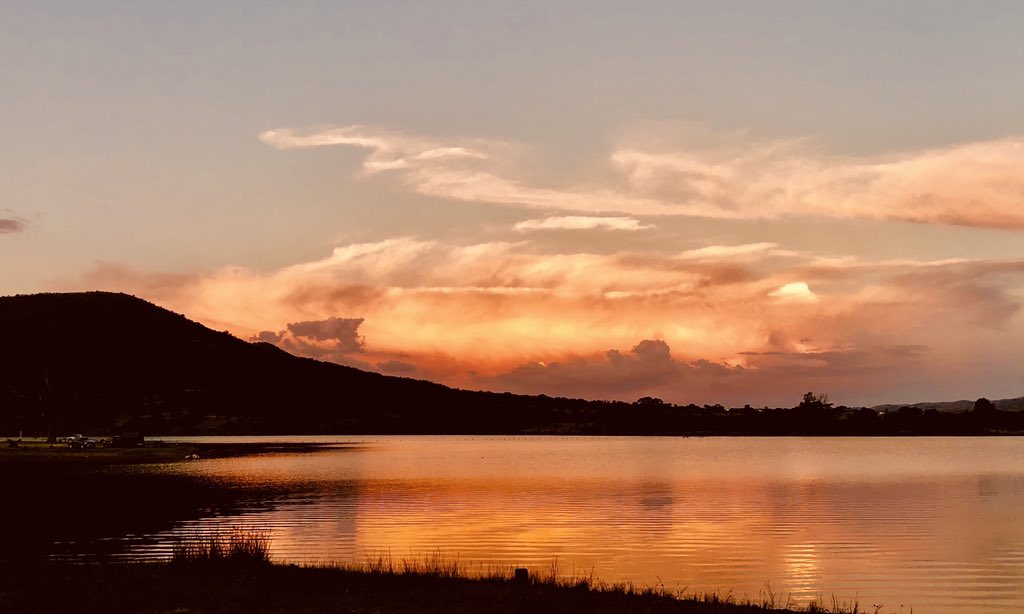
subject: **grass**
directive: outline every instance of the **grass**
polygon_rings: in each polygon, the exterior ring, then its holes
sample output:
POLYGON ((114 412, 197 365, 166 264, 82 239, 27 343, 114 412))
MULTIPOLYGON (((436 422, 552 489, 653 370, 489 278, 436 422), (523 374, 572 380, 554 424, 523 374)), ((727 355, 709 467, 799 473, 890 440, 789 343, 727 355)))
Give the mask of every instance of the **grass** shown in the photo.
MULTIPOLYGON (((489 563, 471 564, 436 550, 425 555, 395 558, 386 550, 358 562, 302 566, 273 563, 270 555, 271 535, 266 529, 235 527, 227 531, 182 537, 167 563, 109 563, 90 565, 51 563, 0 566, 0 611, 63 612, 237 612, 389 612, 393 613, 468 612, 495 614, 558 612, 680 614, 735 614, 758 612, 806 612, 818 614, 863 614, 857 602, 843 603, 833 597, 831 603, 815 602, 797 608, 792 598, 766 584, 756 599, 738 598, 731 593, 670 591, 663 584, 645 585, 628 582, 607 583, 597 578, 593 569, 577 569, 564 574, 556 558, 547 566, 528 569, 528 578, 517 577, 515 566, 489 563)), ((890 614, 877 607, 865 614, 890 614)))
MULTIPOLYGON (((596 577, 594 569, 575 568, 569 574, 563 573, 556 557, 547 567, 529 569, 527 585, 561 590, 584 591, 595 594, 632 598, 662 600, 684 604, 707 606, 725 611, 751 611, 806 612, 816 614, 880 614, 883 606, 877 606, 870 612, 861 609, 858 600, 843 601, 833 595, 827 603, 822 599, 812 601, 803 606, 798 605, 790 594, 772 588, 766 581, 757 598, 737 597, 731 592, 692 592, 685 589, 675 591, 667 589, 662 582, 656 585, 642 584, 626 581, 608 583, 596 577)), ((525 583, 515 578, 516 566, 488 563, 471 564, 436 550, 428 554, 415 557, 394 559, 390 551, 383 551, 368 557, 359 563, 334 563, 311 566, 320 569, 335 569, 350 573, 383 576, 414 576, 442 579, 456 579, 505 583, 521 586, 525 583)))
MULTIPOLYGON (((731 592, 690 592, 685 589, 677 591, 667 590, 662 582, 657 585, 636 584, 630 581, 608 583, 596 577, 593 569, 575 569, 569 574, 564 574, 556 557, 544 568, 528 569, 527 580, 517 579, 515 565, 484 563, 473 565, 436 549, 425 555, 394 558, 389 550, 368 556, 360 563, 338 563, 314 565, 309 568, 329 571, 333 569, 350 574, 382 576, 408 576, 439 579, 482 581, 580 591, 634 598, 662 600, 716 607, 779 612, 806 612, 816 614, 865 614, 856 599, 851 602, 841 601, 833 595, 828 605, 821 598, 799 608, 791 596, 772 588, 769 582, 765 583, 757 598, 738 598, 731 592)), ((234 527, 227 532, 187 536, 179 540, 172 551, 171 564, 211 563, 229 565, 270 565, 270 530, 256 528, 234 527)), ((882 606, 876 606, 872 614, 879 614, 882 606)))
POLYGON ((218 562, 255 564, 269 564, 270 535, 268 530, 236 527, 226 534, 216 532, 212 534, 186 536, 177 542, 172 551, 171 564, 181 564, 203 562, 207 563, 218 562))

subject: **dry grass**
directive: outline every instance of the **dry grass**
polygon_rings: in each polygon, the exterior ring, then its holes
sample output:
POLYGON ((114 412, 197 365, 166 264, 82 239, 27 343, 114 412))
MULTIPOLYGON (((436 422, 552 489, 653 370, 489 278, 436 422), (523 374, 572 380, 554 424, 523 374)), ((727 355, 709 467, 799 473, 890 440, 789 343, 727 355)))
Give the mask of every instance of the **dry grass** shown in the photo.
MULTIPOLYGON (((770 611, 791 611, 818 614, 866 614, 855 598, 852 602, 842 601, 832 595, 830 605, 822 599, 814 600, 801 607, 791 595, 773 588, 767 581, 756 598, 737 597, 731 592, 693 592, 683 589, 674 591, 666 588, 662 582, 654 585, 635 583, 631 581, 606 582, 596 577, 594 568, 578 568, 564 574, 556 557, 548 566, 529 568, 529 584, 533 586, 546 586, 563 589, 570 588, 599 593, 664 599, 715 606, 733 606, 770 611)), ((390 551, 382 551, 368 557, 361 563, 334 563, 317 565, 322 568, 337 568, 349 572, 382 575, 404 575, 514 582, 516 566, 491 563, 469 564, 458 557, 446 556, 438 548, 426 555, 394 558, 390 551)), ((880 614, 880 605, 871 613, 880 614)))
POLYGON ((187 563, 223 561, 239 563, 253 563, 266 564, 270 563, 269 551, 270 541, 269 530, 237 527, 224 534, 218 532, 184 537, 173 547, 171 563, 187 563))
POLYGON ((471 564, 438 551, 396 559, 387 551, 366 558, 362 563, 299 565, 269 564, 267 531, 235 528, 228 532, 182 539, 170 564, 145 563, 82 565, 56 563, 0 569, 0 597, 9 611, 65 612, 69 610, 110 612, 161 611, 218 612, 338 612, 371 611, 405 614, 475 612, 496 614, 558 612, 677 614, 741 614, 759 612, 801 612, 843 614, 896 614, 878 606, 863 613, 858 604, 819 601, 795 607, 794 600, 766 583, 756 599, 718 592, 700 593, 667 589, 663 583, 644 585, 631 582, 607 583, 595 577, 594 569, 576 569, 564 574, 556 558, 547 565, 530 569, 528 578, 517 578, 515 566, 490 563, 471 564), (117 595, 116 603, 104 596, 117 595), (82 606, 83 594, 91 600, 82 606))

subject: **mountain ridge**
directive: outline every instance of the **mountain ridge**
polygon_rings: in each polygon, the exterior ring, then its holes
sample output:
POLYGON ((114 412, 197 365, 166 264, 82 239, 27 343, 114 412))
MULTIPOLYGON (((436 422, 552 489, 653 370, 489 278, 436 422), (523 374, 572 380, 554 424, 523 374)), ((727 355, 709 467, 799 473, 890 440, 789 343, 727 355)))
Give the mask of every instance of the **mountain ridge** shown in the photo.
MULTIPOLYGON (((0 330, 5 331, 0 353, 0 433, 61 434, 71 432, 140 431, 149 434, 263 434, 336 433, 512 434, 533 433, 670 435, 693 434, 880 434, 919 430, 933 408, 894 409, 898 416, 883 424, 875 410, 803 406, 787 410, 726 409, 719 406, 677 406, 647 397, 632 403, 463 390, 428 381, 380 374, 290 354, 268 343, 242 341, 226 332, 218 332, 138 297, 120 293, 87 292, 0 296, 0 330)), ((979 422, 930 419, 926 432, 958 432, 980 428, 979 422)))
MULTIPOLYGON (((884 404, 872 406, 872 409, 883 411, 895 411, 902 407, 909 407, 924 410, 934 410, 946 412, 958 412, 969 411, 974 408, 976 400, 961 399, 954 401, 922 402, 898 404, 884 404)), ((991 402, 1001 411, 1024 411, 1024 396, 1004 399, 992 399, 991 402)))

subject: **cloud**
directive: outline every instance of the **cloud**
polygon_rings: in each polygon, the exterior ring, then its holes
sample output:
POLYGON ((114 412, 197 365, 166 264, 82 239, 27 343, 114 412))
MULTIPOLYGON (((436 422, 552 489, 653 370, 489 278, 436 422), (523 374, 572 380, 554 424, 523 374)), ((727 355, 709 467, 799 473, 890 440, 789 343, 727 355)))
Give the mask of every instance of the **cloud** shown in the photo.
POLYGON ((27 223, 23 220, 16 218, 0 218, 0 234, 12 234, 22 232, 27 227, 27 223))
POLYGON ((741 152, 656 152, 633 149, 618 150, 611 159, 626 175, 635 193, 718 208, 723 217, 748 218, 775 218, 785 216, 812 216, 898 220, 925 223, 1013 229, 1024 229, 1024 209, 1019 205, 1024 194, 1024 177, 1017 171, 1024 162, 1024 139, 1013 138, 856 159, 816 155, 801 141, 782 141, 751 145, 741 152))
POLYGON ((368 149, 372 152, 363 165, 364 172, 370 173, 413 168, 418 165, 438 165, 455 160, 487 160, 488 154, 471 146, 456 146, 418 137, 412 137, 386 132, 363 126, 355 125, 344 127, 330 127, 304 134, 297 134, 291 129, 268 130, 258 135, 261 141, 278 149, 286 150, 311 148, 335 145, 355 146, 368 149))
POLYGON ((285 330, 276 331, 264 330, 250 336, 249 341, 271 343, 295 355, 329 361, 368 370, 373 370, 372 365, 360 357, 364 351, 364 338, 357 333, 360 325, 364 322, 364 318, 348 318, 330 317, 325 319, 294 322, 287 323, 285 330))
MULTIPOLYGON (((814 151, 805 139, 743 144, 738 147, 665 149, 648 142, 635 142, 610 152, 607 165, 593 170, 593 182, 556 187, 538 185, 515 166, 514 144, 480 139, 453 142, 405 135, 358 125, 324 128, 299 134, 290 129, 268 130, 259 136, 263 142, 282 150, 341 145, 370 150, 361 167, 365 175, 391 173, 419 195, 471 202, 518 205, 528 208, 580 212, 581 216, 566 216, 560 219, 585 219, 601 213, 633 215, 677 215, 732 220, 767 219, 800 216, 894 220, 924 223, 1024 230, 1024 224, 1024 140, 1012 138, 860 158, 831 156, 814 151)), ((545 222, 562 228, 571 222, 545 222)), ((531 220, 523 229, 534 229, 531 220)))
POLYGON ((669 345, 662 340, 642 340, 628 354, 612 349, 602 355, 574 357, 554 363, 527 362, 496 376, 479 378, 479 384, 518 393, 542 389, 553 395, 574 397, 585 396, 625 400, 633 400, 643 396, 656 396, 680 403, 722 403, 733 406, 759 402, 792 407, 798 402, 801 389, 831 389, 840 401, 856 393, 846 383, 896 369, 911 373, 920 367, 925 348, 918 346, 880 346, 863 349, 846 348, 811 352, 789 351, 745 352, 746 364, 741 365, 703 359, 673 359, 669 345))
POLYGON ((282 340, 284 336, 282 333, 270 331, 261 331, 250 338, 250 341, 277 344, 282 340))
POLYGON ((550 251, 528 241, 455 244, 406 237, 338 246, 322 258, 266 272, 231 267, 185 275, 161 275, 105 264, 76 282, 79 287, 133 292, 218 329, 228 329, 242 338, 261 337, 295 353, 376 370, 399 369, 398 362, 414 366, 416 375, 462 386, 491 386, 525 392, 626 399, 648 384, 664 399, 682 402, 781 402, 810 389, 880 400, 903 399, 917 389, 936 396, 944 385, 954 395, 999 396, 988 390, 964 391, 963 382, 973 377, 1008 389, 1017 380, 1014 366, 1024 361, 1023 260, 874 260, 793 252, 771 243, 713 244, 680 252, 634 251, 595 253, 583 250, 550 251), (926 362, 892 349, 919 346, 926 362))
POLYGON ((795 301, 812 301, 817 299, 805 281, 787 283, 773 291, 768 293, 768 296, 782 300, 795 301))
POLYGON ((644 225, 634 218, 624 217, 563 216, 553 216, 548 218, 526 220, 515 224, 514 229, 518 231, 551 230, 590 230, 597 229, 627 231, 637 231, 656 228, 654 225, 644 225))
POLYGON ((721 260, 735 260, 742 257, 760 258, 767 254, 771 255, 792 256, 799 255, 794 252, 776 249, 778 244, 766 242, 732 245, 711 245, 699 248, 688 250, 678 254, 678 258, 704 261, 721 260))
POLYGON ((387 172, 394 173, 415 192, 427 196, 465 201, 521 205, 529 208, 585 211, 589 212, 620 211, 627 200, 631 214, 655 214, 671 212, 665 203, 643 198, 634 198, 606 189, 556 189, 531 186, 523 181, 505 176, 503 167, 508 165, 509 152, 515 146, 498 141, 477 139, 454 143, 421 137, 405 135, 365 126, 354 125, 342 127, 330 126, 300 134, 286 128, 265 131, 258 136, 262 142, 281 150, 301 149, 340 145, 368 149, 370 153, 362 164, 363 175, 374 175, 387 172))
POLYGON ((344 353, 362 351, 363 341, 358 334, 358 328, 363 322, 364 318, 344 318, 332 317, 324 320, 296 322, 287 324, 288 331, 295 337, 301 337, 319 341, 326 341, 333 342, 335 349, 344 353))
POLYGON ((602 398, 628 398, 637 392, 658 389, 679 376, 687 366, 672 359, 668 344, 661 340, 642 340, 628 353, 623 353, 618 350, 608 350, 602 355, 569 357, 548 363, 536 361, 521 364, 508 372, 489 377, 479 377, 480 383, 489 387, 519 392, 536 389, 546 390, 547 394, 563 396, 580 396, 580 391, 587 390, 590 396, 602 398))

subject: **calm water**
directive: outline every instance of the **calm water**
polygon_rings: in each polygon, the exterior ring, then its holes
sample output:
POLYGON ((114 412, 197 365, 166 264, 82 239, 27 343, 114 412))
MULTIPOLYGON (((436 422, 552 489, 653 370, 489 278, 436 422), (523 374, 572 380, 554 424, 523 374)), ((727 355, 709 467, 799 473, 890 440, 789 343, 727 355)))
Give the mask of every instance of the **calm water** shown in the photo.
POLYGON ((178 523, 172 531, 125 539, 128 557, 166 556, 175 536, 235 525, 270 528, 273 558, 284 562, 359 561, 389 550, 395 559, 441 552, 464 561, 548 567, 554 557, 565 574, 581 569, 609 582, 623 579, 701 591, 717 590, 755 598, 767 583, 802 602, 819 597, 859 601, 862 607, 884 603, 883 612, 939 612, 1024 611, 1024 438, 732 438, 371 437, 365 438, 308 438, 304 440, 339 442, 339 447, 319 453, 210 460, 160 467, 160 471, 196 473, 226 483, 280 486, 291 495, 225 515, 178 523))

